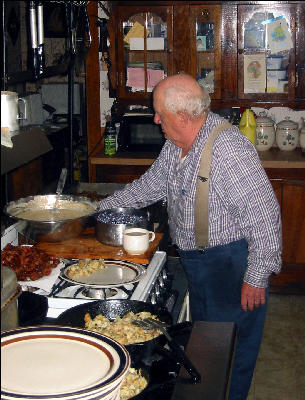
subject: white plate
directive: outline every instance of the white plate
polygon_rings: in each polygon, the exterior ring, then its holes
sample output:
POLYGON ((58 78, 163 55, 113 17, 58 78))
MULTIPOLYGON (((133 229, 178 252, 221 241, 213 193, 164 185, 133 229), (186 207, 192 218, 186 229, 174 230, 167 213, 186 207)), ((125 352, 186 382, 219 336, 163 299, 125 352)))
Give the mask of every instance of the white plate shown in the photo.
POLYGON ((69 275, 69 268, 74 264, 64 267, 61 271, 61 277, 67 281, 72 283, 79 284, 84 286, 100 288, 108 288, 120 286, 137 282, 142 278, 146 272, 146 270, 142 265, 126 261, 120 260, 103 260, 107 268, 97 271, 87 276, 76 279, 69 275))
POLYGON ((105 394, 118 385, 127 372, 130 365, 130 357, 125 348, 117 342, 105 336, 78 328, 46 326, 21 328, 1 333, 1 393, 2 397, 21 399, 30 397, 49 399, 55 397, 72 399, 81 398, 96 394, 105 394))

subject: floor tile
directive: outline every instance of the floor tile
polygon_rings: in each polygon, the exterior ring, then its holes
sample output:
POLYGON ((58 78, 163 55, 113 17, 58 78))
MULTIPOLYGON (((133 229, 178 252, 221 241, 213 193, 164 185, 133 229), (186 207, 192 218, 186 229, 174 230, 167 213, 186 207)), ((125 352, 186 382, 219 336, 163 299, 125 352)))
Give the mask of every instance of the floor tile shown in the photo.
POLYGON ((247 400, 305 400, 305 296, 293 296, 270 294, 265 326, 262 342, 251 386, 247 400))

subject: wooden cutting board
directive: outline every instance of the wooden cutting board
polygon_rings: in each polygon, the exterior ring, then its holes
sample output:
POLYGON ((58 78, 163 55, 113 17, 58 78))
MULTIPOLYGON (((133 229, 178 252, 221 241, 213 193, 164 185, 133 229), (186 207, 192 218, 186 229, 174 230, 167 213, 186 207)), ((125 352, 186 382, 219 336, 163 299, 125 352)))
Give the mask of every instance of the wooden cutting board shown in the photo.
POLYGON ((163 235, 162 233, 156 233, 154 241, 150 243, 150 246, 147 252, 142 255, 131 255, 125 252, 122 246, 117 247, 115 246, 110 246, 102 243, 97 240, 94 233, 94 228, 89 228, 79 237, 56 243, 51 243, 43 242, 36 244, 36 247, 55 257, 84 259, 87 258, 94 259, 98 258, 113 259, 120 259, 141 264, 149 264, 150 260, 154 254, 158 247, 163 235))

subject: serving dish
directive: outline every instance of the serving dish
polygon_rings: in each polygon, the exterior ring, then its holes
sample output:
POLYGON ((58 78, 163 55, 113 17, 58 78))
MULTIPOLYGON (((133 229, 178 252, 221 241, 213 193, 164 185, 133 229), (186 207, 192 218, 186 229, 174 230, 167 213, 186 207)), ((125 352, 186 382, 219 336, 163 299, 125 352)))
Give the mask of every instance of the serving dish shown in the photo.
POLYGON ((105 268, 92 273, 92 274, 86 276, 74 278, 69 274, 69 270, 74 264, 68 265, 61 270, 60 277, 65 280, 71 283, 88 287, 97 288, 109 288, 116 287, 137 282, 143 277, 146 272, 146 270, 142 265, 126 261, 120 260, 104 260, 105 268))
POLYGON ((130 358, 126 349, 117 342, 105 336, 96 333, 69 327, 42 326, 22 328, 1 333, 1 399, 28 399, 81 399, 112 398, 110 393, 117 391, 130 366, 130 358), (86 360, 86 367, 82 367, 84 360, 86 360), (29 368, 29 360, 31 360, 31 368, 29 368))

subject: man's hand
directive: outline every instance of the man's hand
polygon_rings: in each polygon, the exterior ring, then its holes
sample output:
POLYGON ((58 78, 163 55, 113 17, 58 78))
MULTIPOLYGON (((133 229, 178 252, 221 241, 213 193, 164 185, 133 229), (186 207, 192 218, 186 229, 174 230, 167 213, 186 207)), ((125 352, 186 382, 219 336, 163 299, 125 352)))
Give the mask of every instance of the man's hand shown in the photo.
POLYGON ((242 309, 246 312, 247 310, 252 311, 253 311, 254 307, 258 307, 265 304, 265 289, 263 288, 257 288, 248 284, 244 282, 243 282, 241 290, 241 303, 242 309))

